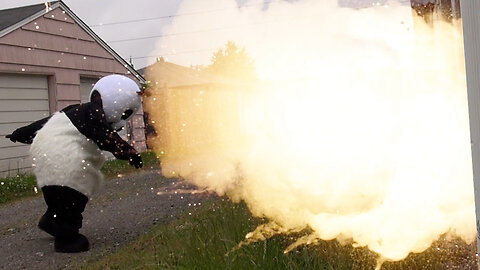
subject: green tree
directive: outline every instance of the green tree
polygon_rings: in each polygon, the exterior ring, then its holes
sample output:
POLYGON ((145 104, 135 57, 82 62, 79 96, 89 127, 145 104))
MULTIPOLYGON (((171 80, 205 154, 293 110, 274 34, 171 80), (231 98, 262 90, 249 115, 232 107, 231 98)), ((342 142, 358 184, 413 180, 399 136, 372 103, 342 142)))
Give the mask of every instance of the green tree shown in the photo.
POLYGON ((247 81, 255 80, 256 76, 255 65, 253 60, 246 52, 245 48, 238 48, 236 44, 232 41, 228 41, 224 48, 220 49, 213 54, 212 58, 211 63, 207 68, 208 71, 214 74, 233 79, 238 80, 247 81))

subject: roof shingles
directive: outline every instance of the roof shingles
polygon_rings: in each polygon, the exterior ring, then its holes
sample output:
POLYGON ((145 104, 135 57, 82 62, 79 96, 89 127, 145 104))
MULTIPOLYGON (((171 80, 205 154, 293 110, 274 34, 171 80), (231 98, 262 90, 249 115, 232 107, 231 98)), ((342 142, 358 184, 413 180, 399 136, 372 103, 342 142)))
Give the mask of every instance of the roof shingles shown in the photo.
MULTIPOLYGON (((33 5, 20 7, 8 9, 0 10, 0 31, 1 31, 39 12, 42 10, 45 10, 46 7, 44 3, 40 4, 33 5)), ((57 2, 51 2, 51 4, 57 2)))

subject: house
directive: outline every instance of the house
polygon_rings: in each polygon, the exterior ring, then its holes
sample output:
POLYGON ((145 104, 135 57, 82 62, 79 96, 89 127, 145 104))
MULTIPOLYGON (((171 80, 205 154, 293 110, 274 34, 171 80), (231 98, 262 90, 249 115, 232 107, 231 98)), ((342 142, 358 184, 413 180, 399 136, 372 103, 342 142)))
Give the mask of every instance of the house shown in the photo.
POLYGON ((138 71, 145 76, 148 85, 143 103, 145 110, 148 147, 154 147, 160 158, 164 155, 179 157, 184 154, 199 154, 206 149, 210 151, 220 150, 231 143, 223 141, 227 138, 234 139, 242 133, 238 124, 242 122, 240 112, 244 107, 243 103, 246 97, 254 87, 241 82, 215 75, 201 69, 192 68, 170 63, 161 58, 155 63, 138 71), (227 137, 225 132, 230 133, 227 137), (229 108, 228 112, 224 108, 229 108))
MULTIPOLYGON (((68 105, 87 101, 92 86, 100 77, 110 74, 124 74, 142 84, 146 81, 141 75, 98 36, 62 1, 55 1, 36 5, 0 10, 0 176, 14 175, 29 170, 32 163, 28 156, 29 145, 15 144, 4 137, 15 129, 52 114, 68 105)), ((142 112, 140 111, 128 125, 128 138, 138 151, 146 150, 145 143, 144 126, 142 112)))

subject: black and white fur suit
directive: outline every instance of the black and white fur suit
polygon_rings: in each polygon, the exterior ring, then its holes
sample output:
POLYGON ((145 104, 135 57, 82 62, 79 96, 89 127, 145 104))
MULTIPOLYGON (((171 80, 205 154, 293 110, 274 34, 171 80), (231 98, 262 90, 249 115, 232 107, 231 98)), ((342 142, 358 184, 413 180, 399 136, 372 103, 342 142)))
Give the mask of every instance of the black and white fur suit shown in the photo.
POLYGON ((122 75, 109 75, 99 80, 94 86, 90 95, 90 102, 82 104, 71 105, 48 117, 16 130, 6 137, 15 142, 31 144, 30 152, 33 159, 34 171, 38 187, 41 188, 47 206, 47 210, 38 223, 39 228, 55 237, 55 251, 68 253, 85 251, 89 249, 89 243, 87 238, 78 232, 82 225, 82 215, 89 197, 100 187, 103 181, 103 176, 100 170, 105 160, 101 150, 110 152, 117 158, 123 160, 129 160, 130 164, 137 168, 142 167, 142 159, 135 149, 122 139, 117 133, 141 106, 141 101, 139 96, 140 90, 134 81, 122 75))

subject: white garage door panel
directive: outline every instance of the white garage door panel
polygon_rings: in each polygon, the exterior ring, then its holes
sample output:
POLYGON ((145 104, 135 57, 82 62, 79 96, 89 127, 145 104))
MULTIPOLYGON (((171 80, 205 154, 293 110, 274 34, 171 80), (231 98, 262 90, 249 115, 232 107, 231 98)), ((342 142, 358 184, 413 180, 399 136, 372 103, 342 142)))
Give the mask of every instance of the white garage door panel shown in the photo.
POLYGON ((27 124, 41 119, 45 117, 49 116, 48 110, 43 110, 45 111, 34 111, 12 112, 4 112, 0 113, 0 123, 25 123, 27 124))
POLYGON ((12 158, 28 156, 29 155, 29 151, 30 145, 20 144, 17 145, 19 146, 10 147, 6 147, 1 149, 2 153, 2 158, 0 159, 10 159, 12 158))
POLYGON ((18 123, 0 123, 0 136, 4 136, 8 134, 10 134, 16 129, 22 126, 24 126, 28 124, 18 123))
POLYGON ((0 112, 8 112, 29 111, 37 111, 44 110, 46 106, 48 109, 48 100, 4 100, 0 99, 0 112))
POLYGON ((9 134, 17 128, 26 125, 43 118, 49 116, 48 87, 48 81, 46 76, 34 75, 0 74, 0 172, 0 176, 5 176, 10 174, 14 175, 31 167, 31 161, 26 162, 30 146, 19 143, 14 144, 3 136, 9 134))
POLYGON ((0 74, 0 86, 3 88, 9 88, 16 89, 14 88, 25 89, 48 89, 48 84, 46 76, 36 75, 28 75, 6 74, 0 74))
POLYGON ((44 100, 48 100, 48 92, 46 91, 40 91, 37 89, 16 89, 15 91, 11 91, 12 88, 8 88, 2 87, 4 88, 0 88, 0 100, 8 99, 19 100, 30 100, 35 99, 44 100))
POLYGON ((20 143, 14 143, 12 142, 8 139, 1 138, 0 141, 0 149, 1 147, 3 152, 3 148, 8 147, 14 147, 19 146, 22 144, 20 143))
POLYGON ((16 174, 25 172, 29 171, 32 167, 32 159, 29 157, 23 157, 23 158, 0 160, 0 175, 5 176, 15 176, 16 174))

